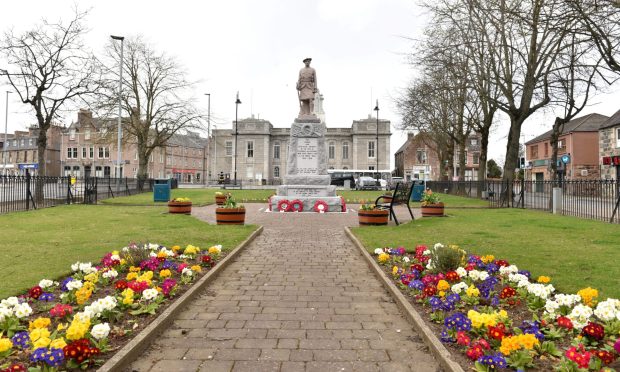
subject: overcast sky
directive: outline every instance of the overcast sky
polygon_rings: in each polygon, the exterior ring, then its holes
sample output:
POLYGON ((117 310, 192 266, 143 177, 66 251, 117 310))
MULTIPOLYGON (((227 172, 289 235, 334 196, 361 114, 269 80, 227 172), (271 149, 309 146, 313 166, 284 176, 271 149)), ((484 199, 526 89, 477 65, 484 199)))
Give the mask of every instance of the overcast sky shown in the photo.
MULTIPOLYGON (((206 112, 207 99, 204 93, 211 93, 211 115, 218 128, 230 128, 235 114, 235 93, 240 93, 239 119, 253 115, 269 121, 276 127, 289 127, 299 110, 295 82, 304 57, 313 57, 312 65, 317 71, 318 86, 325 99, 324 108, 328 127, 349 127, 353 120, 365 118, 372 113, 375 101, 379 100, 380 118, 390 120, 394 128, 391 140, 392 155, 404 142, 406 135, 397 130, 401 120, 396 112, 394 101, 415 73, 415 67, 407 64, 406 54, 412 51, 411 38, 419 38, 426 19, 423 11, 415 6, 415 0, 301 0, 157 1, 81 0, 78 5, 82 9, 91 9, 87 19, 90 29, 85 41, 99 55, 111 34, 129 37, 140 34, 155 48, 177 58, 187 71, 190 78, 198 81, 195 92, 206 112)), ((12 1, 4 4, 0 17, 0 27, 3 31, 10 27, 20 30, 29 28, 45 17, 50 20, 71 19, 74 1, 59 0, 51 1, 32 0, 25 2, 12 1)), ((609 116, 620 108, 620 86, 616 85, 608 94, 598 96, 586 113, 597 112, 609 116)), ((34 117, 25 114, 25 107, 9 95, 9 133, 35 122, 34 117)), ((528 140, 550 128, 554 117, 552 111, 534 116, 524 124, 524 139, 528 140)), ((498 159, 501 163, 505 153, 507 126, 503 124, 497 127, 491 138, 490 158, 498 159)), ((6 85, 2 90, 0 109, 3 128, 6 85)), ((0 59, 0 68, 12 69, 0 59)), ((75 116, 66 119, 68 124, 75 116)))

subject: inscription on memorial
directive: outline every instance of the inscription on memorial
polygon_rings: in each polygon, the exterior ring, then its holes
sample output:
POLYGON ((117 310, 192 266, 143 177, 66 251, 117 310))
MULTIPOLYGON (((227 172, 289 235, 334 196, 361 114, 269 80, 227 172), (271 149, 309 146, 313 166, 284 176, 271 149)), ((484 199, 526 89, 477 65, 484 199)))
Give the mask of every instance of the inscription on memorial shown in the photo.
POLYGON ((318 138, 299 138, 296 151, 297 159, 297 175, 318 175, 318 138))
POLYGON ((292 197, 298 198, 309 197, 320 197, 325 196, 326 192, 322 189, 304 188, 295 188, 289 187, 287 191, 287 196, 292 197))

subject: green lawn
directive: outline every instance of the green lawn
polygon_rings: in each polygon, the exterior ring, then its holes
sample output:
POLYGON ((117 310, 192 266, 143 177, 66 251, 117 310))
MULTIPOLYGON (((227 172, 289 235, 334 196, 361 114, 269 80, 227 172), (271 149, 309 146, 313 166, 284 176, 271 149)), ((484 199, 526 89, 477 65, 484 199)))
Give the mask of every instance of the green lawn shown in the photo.
POLYGON ((215 244, 222 244, 225 250, 234 248, 254 230, 257 226, 223 226, 209 225, 190 216, 168 214, 165 207, 138 207, 79 205, 70 205, 25 212, 19 212, 0 215, 0 231, 4 232, 0 246, 0 260, 2 267, 0 274, 0 299, 15 294, 38 283, 40 279, 47 278, 51 279, 58 278, 68 273, 70 265, 77 261, 99 261, 102 255, 109 251, 122 248, 131 242, 153 242, 169 246, 176 245, 184 246, 190 244, 205 248, 215 244))
POLYGON ((598 289, 603 297, 620 298, 620 226, 607 223, 555 215, 536 211, 516 209, 447 209, 448 218, 423 218, 398 226, 354 228, 353 232, 358 236, 369 251, 385 246, 413 248, 418 244, 433 245, 438 242, 445 244, 456 244, 470 252, 478 254, 492 254, 499 258, 504 258, 515 264, 520 268, 530 270, 534 277, 541 275, 549 275, 558 290, 568 293, 573 293, 584 287, 591 286, 598 289))

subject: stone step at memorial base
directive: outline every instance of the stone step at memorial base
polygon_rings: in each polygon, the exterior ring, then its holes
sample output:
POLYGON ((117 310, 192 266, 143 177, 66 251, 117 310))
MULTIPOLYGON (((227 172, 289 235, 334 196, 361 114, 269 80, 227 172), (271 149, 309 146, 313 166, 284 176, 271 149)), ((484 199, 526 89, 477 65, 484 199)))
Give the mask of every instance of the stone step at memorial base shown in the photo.
POLYGON ((278 186, 277 191, 277 196, 285 196, 289 198, 294 199, 302 197, 336 197, 336 186, 332 185, 322 185, 300 184, 295 185, 286 185, 278 186))
POLYGON ((316 197, 293 197, 289 196, 275 195, 270 198, 270 210, 273 212, 278 212, 278 205, 280 201, 286 201, 289 206, 293 201, 298 200, 303 203, 303 207, 302 212, 317 213, 314 209, 317 201, 322 201, 327 204, 327 210, 324 212, 347 212, 343 208, 344 202, 342 198, 338 196, 316 197))
POLYGON ((330 185, 331 181, 331 178, 329 174, 324 175, 288 175, 284 177, 284 185, 330 185))

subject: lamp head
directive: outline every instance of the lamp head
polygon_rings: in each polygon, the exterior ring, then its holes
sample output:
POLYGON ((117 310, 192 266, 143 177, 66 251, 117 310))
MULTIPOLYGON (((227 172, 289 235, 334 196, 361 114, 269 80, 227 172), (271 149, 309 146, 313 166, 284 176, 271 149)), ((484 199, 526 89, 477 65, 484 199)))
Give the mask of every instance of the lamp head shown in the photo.
POLYGON ((123 38, 125 37, 121 36, 110 35, 111 38, 115 40, 123 41, 125 39, 123 38))
POLYGON ((376 101, 376 105, 374 109, 373 110, 378 112, 379 111, 378 100, 378 98, 376 101))

